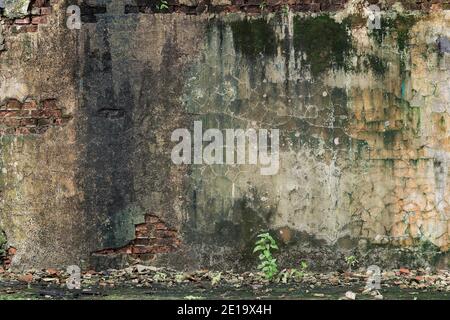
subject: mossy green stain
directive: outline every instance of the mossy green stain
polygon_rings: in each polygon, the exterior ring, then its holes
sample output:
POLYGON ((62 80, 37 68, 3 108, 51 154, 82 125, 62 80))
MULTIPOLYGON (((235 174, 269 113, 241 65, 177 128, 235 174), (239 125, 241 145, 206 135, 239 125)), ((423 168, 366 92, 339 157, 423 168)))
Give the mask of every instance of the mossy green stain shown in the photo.
POLYGON ((352 50, 351 38, 347 31, 347 24, 335 22, 329 15, 323 15, 313 18, 306 18, 294 17, 294 33, 293 40, 295 50, 303 52, 306 54, 305 62, 309 65, 313 76, 318 76, 325 71, 335 66, 339 68, 350 69, 346 66, 346 62, 352 50))
POLYGON ((253 20, 232 21, 230 24, 233 36, 234 46, 235 50, 241 53, 248 58, 255 58, 259 55, 270 56, 274 56, 277 51, 277 41, 275 33, 271 25, 265 19, 257 19, 253 20))
POLYGON ((413 15, 397 15, 395 18, 382 16, 380 21, 381 27, 380 29, 375 29, 371 31, 371 34, 378 43, 381 44, 383 40, 388 34, 392 33, 396 34, 398 48, 401 51, 405 50, 408 46, 409 38, 409 33, 412 28, 417 21, 417 16, 413 15))
POLYGON ((383 161, 385 168, 389 169, 391 173, 392 171, 393 173, 394 167, 394 159, 383 159, 383 161))
POLYGON ((370 67, 377 76, 383 76, 387 70, 388 69, 387 62, 381 58, 375 55, 368 55, 367 58, 367 66, 370 67))
POLYGON ((367 18, 362 16, 363 15, 355 14, 351 14, 343 19, 342 23, 350 28, 355 27, 361 27, 367 24, 367 18))
POLYGON ((384 144, 386 148, 387 149, 388 149, 392 148, 395 141, 395 134, 397 134, 393 131, 387 131, 383 133, 383 138, 384 144))
POLYGON ((1 229, 0 232, 0 257, 4 256, 6 248, 7 239, 5 234, 1 229))
POLYGON ((364 140, 356 140, 356 151, 358 156, 360 156, 364 150, 365 151, 369 149, 369 147, 368 142, 364 140))

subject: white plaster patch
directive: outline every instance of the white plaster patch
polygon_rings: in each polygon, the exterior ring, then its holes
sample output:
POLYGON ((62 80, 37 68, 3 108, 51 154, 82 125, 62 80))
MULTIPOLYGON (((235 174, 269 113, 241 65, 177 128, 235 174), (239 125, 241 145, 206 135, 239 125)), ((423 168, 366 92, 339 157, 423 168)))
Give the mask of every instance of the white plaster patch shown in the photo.
POLYGON ((0 76, 0 101, 1 101, 8 98, 13 98, 22 101, 27 97, 27 92, 28 94, 29 90, 26 84, 16 79, 8 79, 4 76, 0 76))

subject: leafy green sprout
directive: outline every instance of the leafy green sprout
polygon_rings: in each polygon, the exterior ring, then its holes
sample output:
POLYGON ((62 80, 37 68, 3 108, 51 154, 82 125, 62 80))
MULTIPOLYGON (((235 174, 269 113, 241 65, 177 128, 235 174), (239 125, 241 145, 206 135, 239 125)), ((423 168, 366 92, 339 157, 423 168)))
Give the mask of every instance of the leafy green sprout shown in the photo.
POLYGON ((267 6, 267 2, 265 0, 263 1, 259 4, 259 9, 262 11, 264 11, 267 6))
POLYGON ((306 271, 308 269, 308 265, 306 261, 301 261, 300 263, 300 267, 302 271, 306 271))
POLYGON ((217 272, 219 273, 213 273, 211 276, 211 284, 212 286, 216 286, 221 280, 222 272, 217 272))
POLYGON ((287 16, 289 13, 289 9, 290 11, 289 4, 288 6, 287 4, 283 6, 282 11, 283 15, 287 16))
POLYGON ((175 275, 175 282, 178 283, 182 283, 185 279, 185 275, 181 273, 179 273, 175 275))
POLYGON ((153 280, 156 282, 164 282, 166 280, 167 276, 165 273, 161 272, 158 272, 154 275, 153 280))
POLYGON ((167 1, 165 0, 160 0, 159 4, 156 5, 157 9, 160 10, 160 11, 169 9, 169 6, 167 1))
POLYGON ((272 250, 277 250, 279 249, 275 241, 272 236, 268 233, 265 233, 258 235, 258 239, 255 244, 255 249, 254 247, 253 253, 259 252, 259 257, 260 263, 258 267, 264 274, 266 279, 271 280, 278 272, 278 267, 275 257, 273 259, 272 250))
POLYGON ((356 257, 352 255, 351 256, 345 257, 346 264, 347 264, 350 269, 353 267, 355 267, 358 263, 358 261, 356 257))
POLYGON ((290 269, 285 269, 280 272, 277 278, 278 283, 279 282, 286 283, 291 279, 297 282, 300 282, 306 274, 307 268, 308 270, 308 265, 305 261, 301 261, 298 269, 294 268, 290 269))

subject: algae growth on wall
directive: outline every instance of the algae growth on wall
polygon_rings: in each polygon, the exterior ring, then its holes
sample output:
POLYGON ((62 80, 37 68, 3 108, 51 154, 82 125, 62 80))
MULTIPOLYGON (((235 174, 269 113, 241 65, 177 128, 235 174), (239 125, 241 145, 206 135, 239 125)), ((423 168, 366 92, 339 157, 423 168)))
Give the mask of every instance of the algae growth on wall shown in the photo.
MULTIPOLYGON (((67 29, 61 2, 55 1, 45 23, 23 29, 15 24, 2 25, 5 48, 0 54, 1 174, 0 230, 5 232, 8 246, 16 249, 11 266, 17 268, 59 266, 74 264, 104 268, 135 260, 152 264, 166 264, 179 268, 242 266, 251 261, 251 247, 258 233, 269 229, 283 244, 281 261, 309 257, 313 267, 331 268, 347 252, 373 252, 370 259, 382 265, 397 264, 425 251, 443 257, 449 246, 448 163, 449 52, 444 45, 450 36, 450 17, 447 9, 426 12, 404 10, 399 3, 383 12, 380 29, 370 30, 363 12, 350 4, 343 8, 320 13, 281 11, 252 15, 243 13, 159 14, 124 9, 117 4, 91 6, 80 30, 67 29), (194 121, 201 121, 204 129, 278 129, 280 133, 280 167, 276 175, 262 176, 258 165, 175 165, 171 160, 171 133, 178 128, 193 129, 194 121), (398 248, 410 248, 406 255, 398 248)), ((433 261, 414 259, 410 262, 424 265, 433 261)))

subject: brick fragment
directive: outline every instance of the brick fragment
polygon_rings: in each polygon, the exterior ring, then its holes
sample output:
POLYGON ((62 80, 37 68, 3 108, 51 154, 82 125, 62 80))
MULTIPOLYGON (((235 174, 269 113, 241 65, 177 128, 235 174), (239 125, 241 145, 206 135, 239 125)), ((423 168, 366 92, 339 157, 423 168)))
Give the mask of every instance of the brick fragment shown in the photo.
POLYGON ((51 13, 51 7, 41 7, 40 9, 41 15, 50 15, 51 13))
POLYGON ((35 110, 37 109, 37 105, 36 101, 32 100, 29 100, 25 101, 22 105, 22 109, 27 110, 35 110))
POLYGON ((35 7, 34 6, 31 10, 31 14, 34 16, 37 16, 41 14, 41 8, 35 7))
POLYGON ((14 24, 19 25, 26 25, 31 23, 29 22, 31 22, 29 17, 27 17, 20 19, 16 19, 14 20, 14 24))
POLYGON ((45 16, 35 16, 31 18, 33 19, 32 20, 31 23, 35 25, 40 24, 46 24, 47 22, 47 17, 45 16))
POLYGON ((38 27, 39 26, 30 24, 31 25, 14 25, 12 29, 12 32, 15 33, 31 33, 36 32, 38 31, 38 27))
POLYGON ((21 103, 21 102, 15 99, 9 99, 6 105, 7 109, 10 110, 17 110, 21 109, 22 104, 21 103))
POLYGON ((0 135, 11 134, 23 135, 30 134, 41 134, 52 127, 61 126, 69 122, 72 117, 69 115, 64 115, 62 109, 58 107, 56 99, 48 99, 43 101, 40 109, 38 104, 35 100, 29 99, 22 103, 15 99, 9 99, 5 105, 0 107, 0 127, 1 125, 0 135))
POLYGON ((151 259, 154 254, 167 253, 177 250, 181 244, 181 240, 179 239, 177 230, 171 228, 162 220, 157 216, 149 214, 145 216, 145 223, 135 225, 135 234, 136 238, 127 245, 123 247, 114 249, 104 249, 93 253, 96 254, 131 254, 131 256, 137 259, 151 259))
POLYGON ((40 8, 45 6, 46 4, 46 0, 35 0, 34 5, 36 7, 40 7, 40 8))

